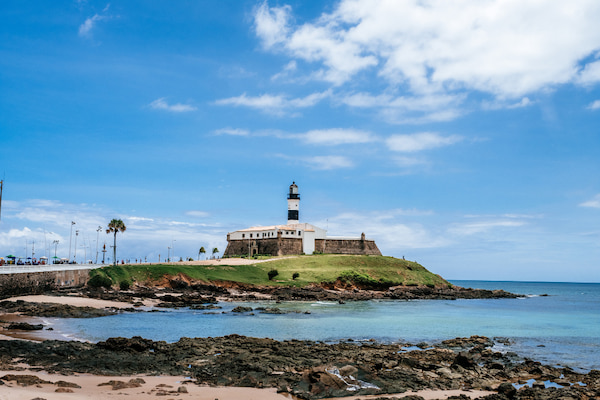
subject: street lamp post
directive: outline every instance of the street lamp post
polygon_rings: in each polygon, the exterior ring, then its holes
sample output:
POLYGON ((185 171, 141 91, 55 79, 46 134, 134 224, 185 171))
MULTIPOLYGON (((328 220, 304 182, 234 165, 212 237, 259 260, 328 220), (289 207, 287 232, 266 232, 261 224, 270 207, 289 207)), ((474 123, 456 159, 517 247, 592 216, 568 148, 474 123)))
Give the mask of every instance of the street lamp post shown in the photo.
POLYGON ((95 264, 98 264, 98 251, 99 233, 104 229, 100 226, 98 226, 97 232, 96 249, 96 255, 95 264))
POLYGON ((72 228, 74 224, 77 224, 73 221, 71 221, 70 237, 69 246, 68 262, 70 263, 71 250, 72 232, 72 228))
POLYGON ((55 246, 55 253, 54 257, 56 258, 54 258, 56 261, 57 253, 57 245, 59 244, 59 240, 54 240, 53 243, 55 246))
POLYGON ((77 264, 76 256, 77 244, 77 239, 79 231, 80 230, 76 230, 75 246, 74 253, 74 263, 77 264))

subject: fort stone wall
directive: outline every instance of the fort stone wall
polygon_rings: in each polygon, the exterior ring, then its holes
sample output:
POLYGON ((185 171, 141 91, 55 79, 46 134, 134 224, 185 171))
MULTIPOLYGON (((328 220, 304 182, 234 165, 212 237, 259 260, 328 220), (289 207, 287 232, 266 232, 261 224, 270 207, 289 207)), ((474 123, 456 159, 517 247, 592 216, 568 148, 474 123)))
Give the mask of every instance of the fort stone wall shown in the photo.
POLYGON ((302 238, 291 238, 279 237, 277 238, 273 238, 241 240, 230 240, 224 253, 224 257, 233 257, 238 256, 257 255, 255 254, 277 256, 302 254, 302 238))
POLYGON ((332 239, 328 238, 326 239, 319 239, 315 240, 315 251, 325 254, 337 254, 360 255, 382 255, 374 240, 358 239, 332 239))

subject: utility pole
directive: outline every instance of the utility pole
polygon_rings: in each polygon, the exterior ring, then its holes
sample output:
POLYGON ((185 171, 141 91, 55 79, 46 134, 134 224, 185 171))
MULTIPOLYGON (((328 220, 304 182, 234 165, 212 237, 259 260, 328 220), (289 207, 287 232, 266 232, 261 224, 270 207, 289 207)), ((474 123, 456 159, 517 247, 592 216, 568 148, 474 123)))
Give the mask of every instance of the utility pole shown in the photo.
POLYGON ((53 243, 55 246, 55 254, 54 259, 56 263, 57 256, 56 253, 57 255, 57 245, 59 244, 59 240, 54 240, 53 243))
POLYGON ((77 264, 76 254, 77 246, 77 239, 79 231, 80 230, 76 230, 75 246, 74 253, 74 263, 77 264))
POLYGON ((3 184, 3 180, 0 180, 0 221, 1 219, 1 208, 2 198, 3 184))
POLYGON ((71 255, 71 251, 72 233, 72 228, 76 223, 73 221, 71 221, 70 238, 69 244, 69 248, 68 261, 66 262, 70 263, 71 259, 70 260, 71 255))
POLYGON ((98 262, 98 249, 99 233, 104 229, 100 226, 98 226, 97 232, 96 249, 96 255, 95 264, 99 263, 98 262))

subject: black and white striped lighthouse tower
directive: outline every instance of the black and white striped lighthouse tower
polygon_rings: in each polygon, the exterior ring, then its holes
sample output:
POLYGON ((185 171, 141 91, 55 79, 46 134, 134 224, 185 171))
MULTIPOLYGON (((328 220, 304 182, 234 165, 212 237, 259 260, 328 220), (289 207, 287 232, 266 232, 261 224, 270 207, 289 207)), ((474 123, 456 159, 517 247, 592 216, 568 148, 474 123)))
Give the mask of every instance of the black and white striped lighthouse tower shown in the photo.
POLYGON ((288 205, 288 219, 287 224, 299 224, 299 208, 300 196, 298 192, 298 187, 294 182, 290 185, 287 199, 288 205))

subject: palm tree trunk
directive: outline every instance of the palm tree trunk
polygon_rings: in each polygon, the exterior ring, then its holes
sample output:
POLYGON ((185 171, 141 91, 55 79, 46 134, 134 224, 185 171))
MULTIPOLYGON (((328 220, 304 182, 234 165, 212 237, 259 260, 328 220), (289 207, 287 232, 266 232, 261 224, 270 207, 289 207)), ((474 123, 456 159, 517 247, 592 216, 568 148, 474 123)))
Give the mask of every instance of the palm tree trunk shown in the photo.
POLYGON ((114 266, 118 265, 117 264, 116 255, 116 240, 117 232, 115 229, 114 236, 114 241, 113 252, 114 266))

